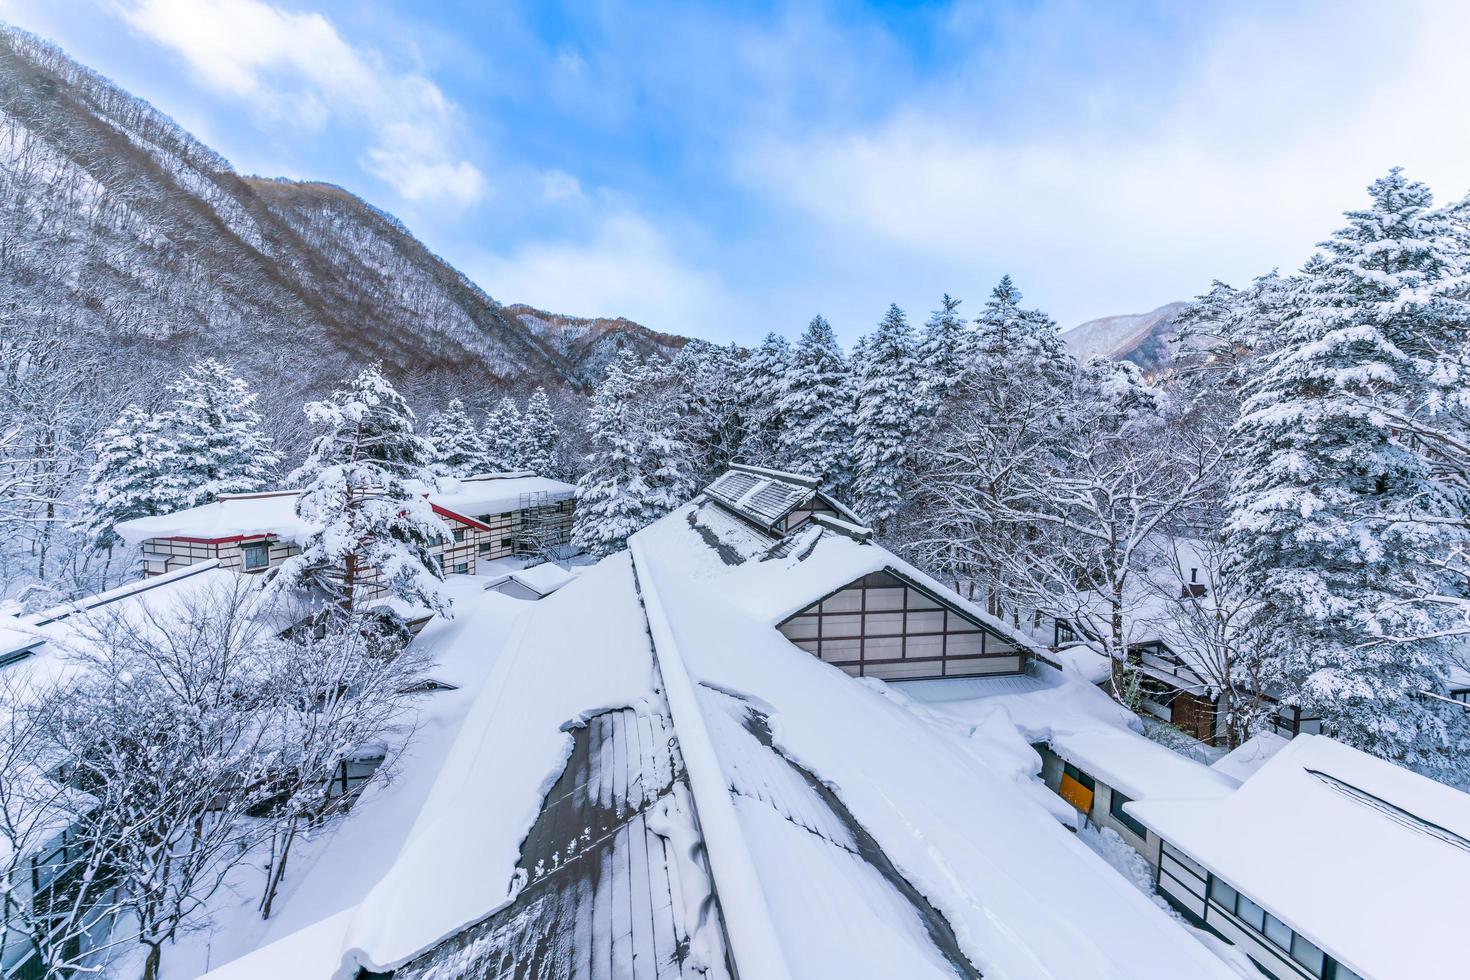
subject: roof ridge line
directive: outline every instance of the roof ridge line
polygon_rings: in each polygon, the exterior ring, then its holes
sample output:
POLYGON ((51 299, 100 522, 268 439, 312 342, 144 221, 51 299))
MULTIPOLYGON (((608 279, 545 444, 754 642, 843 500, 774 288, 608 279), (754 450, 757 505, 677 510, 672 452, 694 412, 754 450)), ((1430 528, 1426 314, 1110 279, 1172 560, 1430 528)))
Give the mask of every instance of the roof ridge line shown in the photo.
POLYGON ((743 832, 688 669, 675 642, 649 567, 636 536, 628 541, 637 591, 652 644, 655 663, 663 680, 664 696, 669 706, 671 723, 679 743, 699 825, 728 938, 728 948, 738 973, 762 980, 793 980, 755 864, 743 832))

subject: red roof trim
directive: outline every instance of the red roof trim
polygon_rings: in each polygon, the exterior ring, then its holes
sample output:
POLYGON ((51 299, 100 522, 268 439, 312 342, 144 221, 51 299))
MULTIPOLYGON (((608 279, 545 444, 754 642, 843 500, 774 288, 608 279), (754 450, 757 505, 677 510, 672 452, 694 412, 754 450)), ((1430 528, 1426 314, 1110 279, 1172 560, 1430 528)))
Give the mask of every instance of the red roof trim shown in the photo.
POLYGON ((263 540, 272 540, 276 537, 270 533, 261 533, 259 534, 244 534, 232 536, 214 538, 182 536, 166 536, 160 535, 146 540, 176 541, 205 544, 225 544, 249 541, 258 539, 263 540))
POLYGON ((490 531, 491 527, 471 518, 450 510, 439 505, 431 503, 432 510, 438 515, 452 519, 468 525, 482 531, 490 531))

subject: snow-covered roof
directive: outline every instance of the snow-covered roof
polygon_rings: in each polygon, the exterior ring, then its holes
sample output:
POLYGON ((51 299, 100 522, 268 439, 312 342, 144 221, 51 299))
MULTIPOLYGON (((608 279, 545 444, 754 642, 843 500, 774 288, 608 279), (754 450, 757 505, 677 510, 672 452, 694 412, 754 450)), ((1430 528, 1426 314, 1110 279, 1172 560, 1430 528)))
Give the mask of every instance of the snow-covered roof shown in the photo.
POLYGON ((438 507, 477 519, 544 503, 554 503, 574 497, 576 488, 571 484, 525 472, 481 475, 459 479, 451 478, 442 479, 438 490, 429 492, 429 500, 438 507))
POLYGON ((1243 782, 1257 771, 1282 748, 1286 746, 1290 740, 1283 736, 1271 731, 1264 731, 1252 736, 1239 746, 1211 764, 1212 768, 1243 782))
MULTIPOLYGON (((770 980, 976 976, 1145 978, 1231 976, 1215 957, 1057 822, 1035 777, 1037 756, 1003 716, 961 733, 911 710, 879 684, 856 680, 792 645, 773 627, 788 607, 809 604, 831 586, 877 567, 898 567, 942 590, 882 549, 814 525, 781 547, 714 505, 690 505, 634 536, 629 550, 607 558, 525 612, 509 635, 482 639, 493 665, 414 824, 381 877, 341 919, 318 924, 314 940, 337 950, 338 977, 364 966, 409 978, 477 974, 478 963, 521 963, 527 936, 545 936, 537 954, 560 958, 564 949, 604 949, 617 977, 748 975, 770 980), (559 787, 602 786, 615 776, 607 811, 550 819, 571 803, 559 787), (628 888, 567 887, 583 874, 576 857, 585 851, 607 856, 628 888), (622 814, 615 829, 566 840, 590 819, 601 829, 613 809, 622 814), (650 888, 674 899, 652 923, 645 913, 650 888)), ((260 975, 291 952, 280 946, 261 949, 218 976, 260 975)))
POLYGON ((223 495, 216 501, 168 514, 138 518, 118 523, 117 534, 132 546, 153 538, 194 538, 209 541, 269 536, 298 541, 306 532, 306 526, 296 513, 297 491, 281 491, 272 493, 223 495))
POLYGON ((877 682, 857 680, 792 645, 773 626, 785 616, 873 569, 892 567, 955 600, 956 595, 883 549, 816 526, 800 533, 793 548, 735 559, 753 543, 717 520, 712 509, 691 504, 633 536, 630 542, 660 663, 677 657, 697 688, 723 786, 736 785, 735 812, 790 976, 925 977, 935 954, 934 938, 893 915, 830 914, 813 895, 844 891, 851 855, 839 857, 815 847, 794 851, 780 844, 781 824, 738 791, 750 747, 709 705, 730 697, 763 717, 773 749, 830 790, 882 854, 951 926, 964 956, 986 976, 1205 977, 1230 975, 1218 960, 1061 826, 1035 792, 1036 755, 1002 714, 963 734, 911 711, 877 682))
POLYGON ((494 589, 508 582, 515 582, 541 597, 548 595, 566 585, 576 577, 575 572, 551 562, 547 562, 525 568, 510 571, 485 579, 483 588, 494 589))
MULTIPOLYGON (((117 533, 132 546, 154 538, 184 538, 218 541, 269 536, 290 541, 300 541, 310 530, 296 513, 297 490, 249 494, 227 494, 210 503, 168 514, 134 519, 117 524, 117 533)), ((575 496, 574 485, 524 472, 504 474, 490 474, 460 479, 444 478, 437 489, 421 486, 421 490, 440 515, 476 523, 480 518, 519 509, 529 500, 530 504, 553 503, 575 496)))
POLYGON ((1470 796, 1323 736, 1301 735, 1282 747, 1230 796, 1215 800, 1136 802, 1126 809, 1161 836, 1360 975, 1385 978, 1443 976, 1470 913, 1470 796))
POLYGON ((1174 799, 1217 798, 1228 794, 1239 785, 1239 780, 1174 752, 1139 733, 1140 720, 1086 680, 1040 663, 1024 678, 962 678, 894 683, 902 695, 927 705, 933 711, 974 723, 983 723, 999 710, 1030 743, 1047 742, 1059 756, 1133 799, 1174 799))

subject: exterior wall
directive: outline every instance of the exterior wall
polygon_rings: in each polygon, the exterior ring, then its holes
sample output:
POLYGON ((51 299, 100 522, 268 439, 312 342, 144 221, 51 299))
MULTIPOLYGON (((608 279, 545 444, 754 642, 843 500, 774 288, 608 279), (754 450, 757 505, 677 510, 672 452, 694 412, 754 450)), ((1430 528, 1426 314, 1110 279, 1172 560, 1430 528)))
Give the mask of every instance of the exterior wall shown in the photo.
POLYGON ((1014 643, 929 593, 885 571, 867 575, 793 615, 777 627, 797 646, 855 676, 869 676, 887 679, 911 679, 1017 673, 1024 669, 1025 653, 1014 643))
POLYGON ((819 495, 813 494, 811 498, 790 513, 784 521, 783 529, 785 533, 789 533, 810 521, 814 514, 821 514, 834 518, 843 519, 842 515, 826 504, 819 495))
POLYGON ((1294 959, 1290 949, 1273 941, 1224 904, 1235 890, 1218 888, 1223 883, 1183 852, 1164 841, 1161 849, 1156 881, 1158 892, 1195 925, 1203 925, 1241 948, 1264 974, 1277 980, 1362 980, 1350 970, 1314 948, 1310 951, 1300 945, 1306 937, 1297 937, 1287 923, 1277 923, 1287 934, 1286 943, 1296 948, 1307 962, 1294 959))
MULTIPOLYGON (((1113 830, 1128 844, 1145 857, 1151 866, 1158 868, 1162 840, 1154 833, 1146 829, 1143 835, 1113 815, 1112 806, 1116 790, 1080 767, 1072 767, 1093 780, 1093 798, 1091 808, 1083 815, 1092 825, 1113 830)), ((1034 746, 1043 759, 1042 778, 1047 787, 1060 795, 1062 777, 1068 763, 1043 743, 1034 746)), ((1124 799, 1128 797, 1117 794, 1124 799)))

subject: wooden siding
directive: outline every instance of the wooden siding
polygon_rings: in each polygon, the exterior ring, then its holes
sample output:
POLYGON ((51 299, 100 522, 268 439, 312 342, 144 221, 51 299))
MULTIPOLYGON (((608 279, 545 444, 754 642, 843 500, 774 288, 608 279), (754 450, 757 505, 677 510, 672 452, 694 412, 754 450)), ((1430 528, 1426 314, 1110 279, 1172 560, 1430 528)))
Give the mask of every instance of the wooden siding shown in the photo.
POLYGON ((855 676, 913 679, 1021 672, 1024 667, 1024 651, 1017 645, 936 596, 887 570, 867 575, 793 615, 777 627, 795 645, 855 676))

